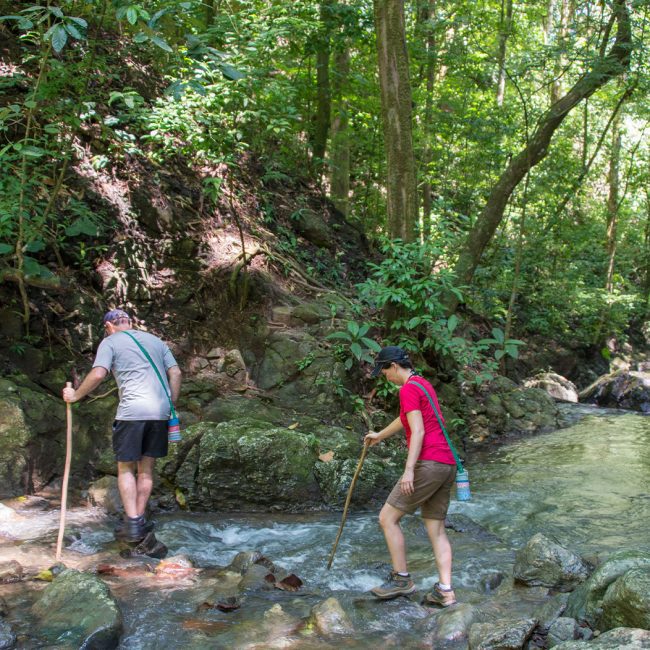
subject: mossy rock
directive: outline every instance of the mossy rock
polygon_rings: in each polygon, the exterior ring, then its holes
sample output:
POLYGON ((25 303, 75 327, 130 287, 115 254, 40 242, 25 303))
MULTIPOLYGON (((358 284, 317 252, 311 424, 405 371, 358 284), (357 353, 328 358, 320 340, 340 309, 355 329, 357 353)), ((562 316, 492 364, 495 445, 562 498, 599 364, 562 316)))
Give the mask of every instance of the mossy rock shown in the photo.
POLYGON ((32 608, 32 613, 36 618, 36 632, 50 647, 63 648, 116 648, 123 628, 121 611, 107 586, 95 576, 70 569, 62 572, 44 591, 41 597, 32 608))

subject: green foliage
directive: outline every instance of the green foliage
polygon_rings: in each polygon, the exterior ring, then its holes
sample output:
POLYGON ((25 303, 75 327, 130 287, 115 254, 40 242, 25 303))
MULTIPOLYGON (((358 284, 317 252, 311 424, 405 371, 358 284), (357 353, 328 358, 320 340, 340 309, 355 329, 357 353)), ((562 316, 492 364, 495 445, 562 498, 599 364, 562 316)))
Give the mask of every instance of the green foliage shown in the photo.
POLYGON ((348 321, 345 330, 333 333, 326 337, 328 340, 341 341, 341 345, 338 349, 338 353, 342 356, 346 370, 350 370, 355 362, 362 362, 371 363, 375 354, 382 348, 376 341, 367 336, 370 329, 371 325, 367 323, 359 324, 354 321, 348 321))
POLYGON ((499 361, 504 357, 510 357, 514 359, 518 358, 518 352, 519 346, 525 345, 525 342, 521 340, 506 338, 502 329, 496 327, 491 330, 492 334, 492 338, 482 339, 477 342, 477 346, 495 346, 496 348, 494 354, 495 359, 499 361))

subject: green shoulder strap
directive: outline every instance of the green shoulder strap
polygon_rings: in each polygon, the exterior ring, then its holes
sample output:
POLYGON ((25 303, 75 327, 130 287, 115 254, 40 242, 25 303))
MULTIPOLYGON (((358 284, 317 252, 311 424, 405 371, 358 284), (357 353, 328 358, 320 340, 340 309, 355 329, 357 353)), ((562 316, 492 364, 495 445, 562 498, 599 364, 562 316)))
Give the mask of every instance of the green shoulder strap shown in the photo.
POLYGON ((173 418, 177 417, 174 406, 172 402, 166 386, 164 381, 157 367, 149 354, 142 344, 137 340, 135 336, 128 331, 123 332, 130 337, 136 344, 140 349, 153 368, 162 386, 166 396, 169 402, 171 413, 171 417, 173 418))
POLYGON ((455 460, 459 472, 463 472, 463 466, 452 442, 451 441, 433 400, 429 393, 423 385, 411 379, 409 382, 417 386, 424 392, 427 397, 449 446, 455 460))

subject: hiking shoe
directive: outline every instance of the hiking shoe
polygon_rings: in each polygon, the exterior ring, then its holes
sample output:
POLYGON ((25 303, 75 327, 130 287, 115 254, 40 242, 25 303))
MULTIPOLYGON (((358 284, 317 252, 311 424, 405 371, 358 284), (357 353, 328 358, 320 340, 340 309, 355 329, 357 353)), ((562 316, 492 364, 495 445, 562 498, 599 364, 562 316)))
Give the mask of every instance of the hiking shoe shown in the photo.
POLYGON ((455 592, 451 589, 445 590, 440 587, 439 583, 436 582, 431 592, 427 593, 425 597, 425 603, 436 605, 443 607, 447 607, 456 604, 455 592))
POLYGON ((410 576, 402 576, 392 570, 386 581, 381 585, 370 590, 373 595, 379 599, 391 599, 399 596, 412 594, 416 589, 415 585, 410 576))
POLYGON ((119 540, 131 543, 136 543, 144 539, 146 535, 144 517, 138 517, 134 518, 126 517, 123 522, 115 531, 115 537, 119 540))
MULTIPOLYGON (((144 515, 140 515, 137 519, 141 520, 143 524, 143 530, 145 535, 153 531, 155 527, 155 521, 146 519, 144 515)), ((114 528, 114 533, 117 539, 123 539, 123 537, 126 533, 125 523, 123 520, 118 526, 114 528)))

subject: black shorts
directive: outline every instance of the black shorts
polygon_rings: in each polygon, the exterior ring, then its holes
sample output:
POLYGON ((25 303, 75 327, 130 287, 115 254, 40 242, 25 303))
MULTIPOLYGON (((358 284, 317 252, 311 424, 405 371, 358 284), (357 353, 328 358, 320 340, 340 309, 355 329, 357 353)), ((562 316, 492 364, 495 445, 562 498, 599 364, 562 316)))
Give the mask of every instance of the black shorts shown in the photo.
POLYGON ((139 461, 144 456, 159 458, 166 456, 168 452, 168 420, 146 420, 142 421, 134 420, 115 420, 112 428, 113 432, 112 441, 116 460, 120 462, 128 462, 139 461))

